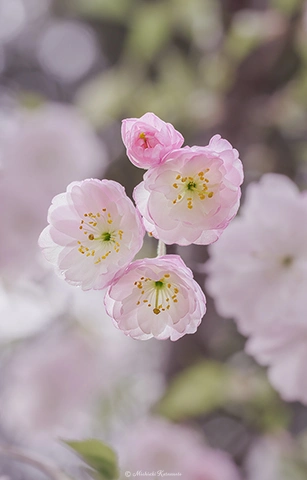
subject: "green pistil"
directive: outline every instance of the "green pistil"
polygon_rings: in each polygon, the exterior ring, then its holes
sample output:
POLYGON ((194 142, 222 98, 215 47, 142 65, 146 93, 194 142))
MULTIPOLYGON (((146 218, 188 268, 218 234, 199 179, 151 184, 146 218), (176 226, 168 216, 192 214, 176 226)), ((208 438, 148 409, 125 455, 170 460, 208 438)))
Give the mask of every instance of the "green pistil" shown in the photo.
POLYGON ((110 241, 112 236, 110 232, 104 232, 106 233, 102 233, 101 236, 102 241, 107 242, 109 242, 110 241))
POLYGON ((163 288, 164 284, 162 281, 155 281, 155 287, 159 289, 163 288))
POLYGON ((187 185, 187 189, 192 191, 197 188, 197 186, 195 182, 190 181, 187 185))

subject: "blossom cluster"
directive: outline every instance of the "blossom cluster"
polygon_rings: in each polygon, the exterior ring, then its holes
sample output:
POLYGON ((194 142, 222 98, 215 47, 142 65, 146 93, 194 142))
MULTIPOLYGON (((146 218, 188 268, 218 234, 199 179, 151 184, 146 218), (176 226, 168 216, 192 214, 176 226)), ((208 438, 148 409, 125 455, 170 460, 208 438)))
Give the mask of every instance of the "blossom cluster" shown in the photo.
POLYGON ((140 118, 125 119, 122 124, 122 138, 127 150, 127 156, 134 165, 147 170, 142 181, 134 190, 135 207, 119 183, 109 180, 88 179, 70 184, 65 192, 54 197, 48 215, 48 225, 40 235, 39 244, 47 260, 54 264, 58 272, 69 283, 85 290, 92 289, 105 290, 105 306, 116 327, 131 337, 144 340, 152 338, 177 340, 187 333, 194 333, 206 311, 206 297, 194 279, 191 271, 178 255, 160 255, 156 258, 133 259, 142 247, 145 232, 159 240, 160 244, 207 245, 217 240, 237 212, 241 196, 240 186, 243 180, 242 166, 238 153, 229 142, 216 135, 212 138, 207 146, 182 147, 184 138, 172 125, 163 121, 152 113, 147 113, 140 118))
POLYGON ((246 351, 255 357, 259 364, 269 367, 268 374, 271 382, 285 400, 290 401, 298 400, 307 404, 307 385, 305 371, 307 356, 306 348, 307 328, 306 316, 307 262, 307 192, 300 192, 296 185, 288 178, 282 175, 270 173, 263 176, 260 182, 249 185, 246 191, 246 198, 239 217, 235 219, 217 244, 210 246, 210 258, 205 267, 209 274, 206 284, 209 293, 214 297, 218 311, 222 316, 234 318, 241 333, 248 336, 246 351))

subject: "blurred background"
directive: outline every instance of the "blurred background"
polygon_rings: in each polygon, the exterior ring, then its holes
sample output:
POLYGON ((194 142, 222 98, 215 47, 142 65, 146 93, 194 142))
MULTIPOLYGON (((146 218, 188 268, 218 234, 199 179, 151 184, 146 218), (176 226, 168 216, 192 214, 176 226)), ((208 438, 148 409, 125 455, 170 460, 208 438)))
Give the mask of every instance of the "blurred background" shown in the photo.
MULTIPOLYGON (((156 341, 136 342, 115 329, 104 311, 102 292, 83 292, 60 281, 38 252, 37 237, 47 222, 47 210, 53 196, 64 191, 69 182, 90 177, 114 179, 124 185, 129 196, 135 185, 141 181, 143 172, 128 162, 120 135, 121 119, 153 112, 181 132, 187 145, 206 145, 213 134, 220 133, 238 149, 245 168, 245 187, 268 172, 284 173, 304 189, 307 185, 307 2, 300 0, 0 0, 0 365, 0 478, 4 480, 31 480, 48 478, 40 471, 18 460, 7 450, 17 448, 49 460, 77 480, 89 478, 78 458, 58 440, 97 437, 117 450, 122 470, 181 470, 183 480, 307 480, 307 409, 299 403, 284 403, 268 382, 266 372, 244 353, 245 339, 237 331, 233 321, 219 317, 209 296, 208 311, 197 333, 173 343, 156 341), (158 450, 167 437, 166 448, 158 450), (169 447, 169 459, 162 458, 169 447), (182 445, 174 447, 180 436, 182 445)), ((204 277, 199 267, 207 258, 206 246, 170 247, 167 252, 180 254, 203 287, 204 277)), ((156 241, 147 237, 139 257, 156 255, 156 241)))

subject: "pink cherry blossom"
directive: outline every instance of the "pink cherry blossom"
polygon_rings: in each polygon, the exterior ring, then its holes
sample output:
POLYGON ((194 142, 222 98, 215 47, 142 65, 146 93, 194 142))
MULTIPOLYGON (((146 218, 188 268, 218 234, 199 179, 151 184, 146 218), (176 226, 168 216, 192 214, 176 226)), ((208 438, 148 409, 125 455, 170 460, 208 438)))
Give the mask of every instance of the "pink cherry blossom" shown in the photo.
MULTIPOLYGON (((26 342, 20 342, 8 351, 1 372, 0 402, 1 406, 0 418, 1 424, 8 432, 29 441, 29 436, 49 440, 55 436, 70 438, 93 436, 99 427, 108 425, 108 431, 116 430, 121 422, 133 421, 148 411, 164 392, 164 378, 162 374, 167 345, 162 342, 147 343, 132 341, 113 325, 104 308, 101 291, 95 290, 83 291, 64 282, 51 271, 57 296, 63 296, 61 310, 53 311, 57 322, 49 326, 48 330, 32 338, 26 342), (108 408, 112 403, 112 411, 108 408)), ((19 338, 25 334, 31 311, 20 311, 28 306, 17 297, 12 297, 12 302, 20 302, 19 317, 12 316, 2 323, 9 324, 9 320, 16 324, 6 328, 20 333, 13 338, 19 338)), ((42 293, 48 298, 48 288, 42 289, 42 293)), ((41 311, 41 322, 47 312, 41 311)), ((0 327, 0 343, 4 328, 0 327)), ((54 302, 56 308, 57 297, 54 302)))
POLYGON ((288 311, 287 317, 276 319, 276 323, 259 332, 254 333, 249 339, 245 348, 248 353, 255 357, 258 363, 269 367, 268 372, 269 381, 280 394, 283 399, 287 401, 299 401, 307 405, 307 384, 306 373, 307 351, 306 347, 307 331, 307 325, 306 316, 305 314, 299 323, 288 311))
POLYGON ((52 305, 49 297, 41 286, 41 285, 27 278, 22 277, 9 282, 6 278, 0 280, 0 343, 7 342, 33 335, 44 328, 53 318, 57 310, 56 306, 52 305))
POLYGON ((195 333, 206 310, 206 299, 199 285, 195 282, 191 271, 178 255, 168 255, 155 258, 138 260, 130 264, 122 275, 111 284, 106 294, 105 301, 107 313, 113 318, 115 325, 127 335, 137 339, 146 340, 154 337, 158 339, 165 339, 169 338, 174 341, 188 333, 195 333))
POLYGON ((106 358, 100 346, 94 339, 87 336, 82 336, 78 331, 71 329, 62 333, 50 330, 47 335, 34 339, 30 345, 24 344, 11 356, 2 375, 3 383, 1 393, 1 422, 9 432, 17 432, 22 435, 29 433, 34 435, 71 437, 81 435, 88 431, 90 424, 90 413, 100 392, 105 366, 103 362, 106 358))
POLYGON ((157 165, 163 162, 165 155, 174 149, 180 148, 184 141, 183 136, 174 128, 172 124, 163 121, 153 113, 147 113, 139 118, 130 118, 123 120, 121 133, 123 142, 127 150, 127 155, 132 163, 138 167, 146 169, 157 165))
POLYGON ((237 212, 239 205, 241 192, 240 188, 243 178, 242 164, 238 157, 238 153, 227 141, 216 135, 211 140, 207 147, 186 147, 172 151, 164 159, 164 163, 146 172, 143 182, 134 189, 134 196, 137 206, 143 217, 145 228, 155 237, 167 244, 176 243, 180 245, 199 244, 208 244, 216 241, 237 212))
POLYGON ((258 437, 252 444, 248 452, 245 462, 246 480, 297 480, 305 478, 304 471, 304 463, 300 457, 300 451, 298 445, 288 432, 279 429, 276 433, 258 437), (303 467, 303 471, 301 468, 295 469, 296 461, 298 467, 303 467))
POLYGON ((227 453, 206 446, 199 435, 191 429, 170 423, 158 418, 148 418, 132 426, 128 433, 124 434, 116 446, 119 454, 119 461, 122 471, 129 471, 135 473, 140 472, 141 479, 150 474, 155 478, 169 478, 169 474, 173 474, 172 478, 179 478, 193 480, 237 480, 241 478, 237 468, 227 453), (152 472, 156 472, 155 476, 152 472))
POLYGON ((64 276, 65 280, 74 285, 81 285, 84 290, 92 288, 100 289, 108 285, 119 270, 127 266, 142 246, 144 231, 139 215, 122 186, 116 182, 109 180, 88 179, 81 182, 74 182, 69 185, 66 192, 55 197, 49 210, 48 217, 49 224, 40 235, 39 244, 46 258, 55 265, 64 276))
POLYGON ((307 260, 307 192, 300 193, 295 184, 285 176, 274 174, 268 174, 263 176, 260 182, 249 186, 246 193, 246 200, 239 218, 235 219, 223 236, 215 245, 210 247, 211 257, 205 268, 210 273, 206 285, 210 294, 214 297, 218 311, 224 316, 233 317, 237 323, 240 331, 250 336, 245 349, 261 364, 269 367, 268 374, 271 383, 285 400, 290 401, 299 400, 307 405, 307 383, 305 379, 307 324, 306 318, 307 260))
POLYGON ((64 189, 69 182, 89 177, 102 175, 107 163, 106 149, 99 140, 84 117, 72 106, 53 103, 46 103, 38 108, 29 110, 17 109, 10 115, 0 117, 0 160, 1 164, 0 189, 1 202, 0 211, 1 220, 0 229, 2 244, 0 255, 0 268, 10 271, 14 269, 17 275, 24 269, 32 270, 33 260, 38 251, 37 239, 46 222, 46 212, 53 197, 64 189))
POLYGON ((221 315, 234 318, 241 332, 249 335, 281 320, 291 305, 290 323, 295 319, 306 319, 307 263, 307 193, 301 194, 295 184, 285 176, 274 174, 263 175, 260 183, 248 185, 245 203, 241 210, 241 215, 234 220, 218 242, 209 248, 210 258, 205 267, 209 274, 206 285, 208 292, 214 297, 217 309, 221 315))

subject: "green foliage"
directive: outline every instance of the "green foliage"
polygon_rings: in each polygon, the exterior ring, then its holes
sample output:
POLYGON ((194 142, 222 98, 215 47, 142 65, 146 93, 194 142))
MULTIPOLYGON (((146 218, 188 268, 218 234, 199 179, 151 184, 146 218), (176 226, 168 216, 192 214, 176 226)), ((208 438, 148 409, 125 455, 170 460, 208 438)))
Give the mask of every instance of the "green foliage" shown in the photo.
POLYGON ((101 18, 119 21, 125 21, 131 7, 135 0, 70 0, 66 0, 69 8, 86 17, 98 19, 101 18))
POLYGON ((171 16, 168 2, 154 2, 156 3, 142 4, 137 8, 135 10, 130 27, 130 34, 127 40, 127 53, 140 60, 144 62, 150 62, 153 58, 165 45, 168 41, 172 33, 171 26, 171 16))
POLYGON ((19 93, 18 100, 20 105, 24 108, 30 110, 35 110, 40 107, 44 105, 45 101, 44 97, 38 93, 33 91, 23 91, 19 93))
POLYGON ((292 460, 284 459, 281 464, 281 473, 280 480, 289 480, 287 479, 296 480, 306 480, 307 476, 307 464, 305 460, 301 459, 292 460))
POLYGON ((82 457, 82 459, 95 471, 89 470, 89 474, 96 480, 117 480, 119 477, 119 472, 116 455, 112 449, 97 439, 90 439, 82 441, 70 441, 64 442, 82 457))
POLYGON ((77 104, 95 126, 100 127, 106 126, 115 120, 123 117, 122 113, 131 100, 131 97, 139 82, 138 72, 122 67, 108 70, 87 83, 84 87, 79 90, 76 99, 77 104))
POLYGON ((157 63, 157 78, 153 81, 144 82, 137 91, 135 90, 132 104, 137 110, 136 116, 147 111, 153 111, 162 118, 167 118, 168 121, 177 122, 184 116, 186 117, 186 110, 189 97, 194 86, 195 76, 187 62, 181 54, 176 49, 172 49, 162 54, 157 63))
POLYGON ((246 57, 260 44, 265 41, 265 19, 264 14, 251 11, 246 11, 236 15, 233 21, 232 26, 228 35, 225 39, 225 50, 234 60, 239 61, 243 60, 246 57))
POLYGON ((222 363, 211 361, 205 361, 191 367, 182 372, 174 379, 164 397, 159 404, 157 408, 158 413, 172 420, 177 421, 208 414, 218 409, 222 408, 240 417, 257 428, 267 430, 284 427, 288 421, 288 412, 274 391, 267 382, 266 377, 259 369, 252 376, 249 372, 243 372, 222 363))
POLYGON ((295 440, 293 438, 293 448, 283 454, 281 461, 281 480, 306 480, 307 476, 307 432, 303 431, 295 440))
POLYGON ((270 0, 271 6, 276 9, 281 11, 284 13, 289 15, 293 13, 300 8, 303 4, 303 0, 270 0))
POLYGON ((160 403, 158 410, 159 413, 173 420, 181 420, 188 417, 191 417, 207 413, 223 405, 226 394, 227 383, 229 378, 229 373, 221 364, 213 362, 202 362, 187 369, 177 376, 171 384, 166 394, 160 403))
POLYGON ((196 44, 205 49, 207 44, 212 45, 212 40, 220 30, 221 26, 221 13, 219 4, 214 0, 169 0, 169 2, 172 7, 172 16, 175 29, 179 32, 187 37, 187 39, 193 38, 196 44))

